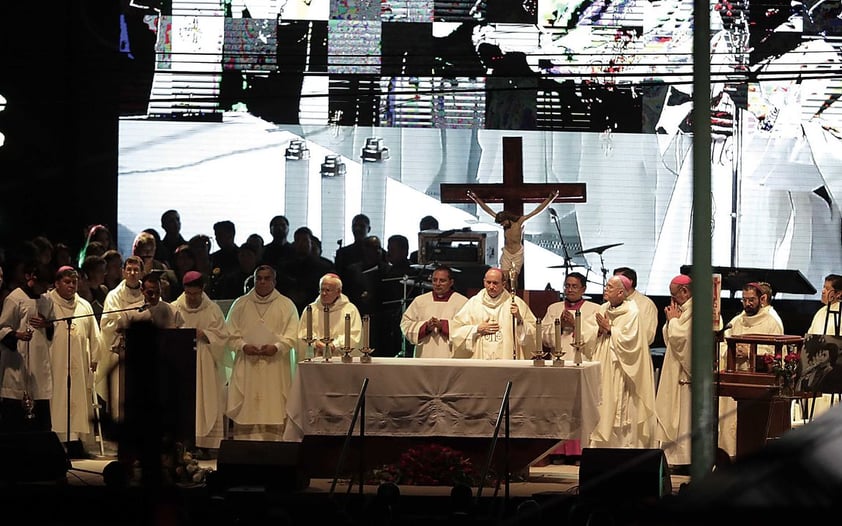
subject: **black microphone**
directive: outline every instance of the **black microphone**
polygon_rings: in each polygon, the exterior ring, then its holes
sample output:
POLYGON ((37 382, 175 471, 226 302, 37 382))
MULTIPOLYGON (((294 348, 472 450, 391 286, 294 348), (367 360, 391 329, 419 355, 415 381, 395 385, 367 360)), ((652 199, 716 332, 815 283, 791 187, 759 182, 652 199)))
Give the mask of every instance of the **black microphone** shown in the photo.
POLYGON ((548 208, 550 215, 557 218, 557 214, 555 210, 551 207, 548 208))
POLYGON ((137 312, 143 312, 149 309, 151 305, 147 304, 143 304, 143 305, 137 308, 137 312))

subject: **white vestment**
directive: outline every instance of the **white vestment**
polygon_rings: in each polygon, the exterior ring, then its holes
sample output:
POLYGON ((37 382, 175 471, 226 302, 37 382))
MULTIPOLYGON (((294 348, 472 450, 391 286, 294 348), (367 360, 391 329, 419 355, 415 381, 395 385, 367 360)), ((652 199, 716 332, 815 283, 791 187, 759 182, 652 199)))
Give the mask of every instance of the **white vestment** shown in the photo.
MULTIPOLYGON (((0 352, 0 397, 21 400, 26 389, 33 400, 49 400, 53 393, 53 382, 49 349, 50 345, 45 329, 34 329, 30 342, 17 340, 17 348, 0 352)), ((46 295, 37 300, 29 297, 21 288, 16 288, 5 298, 0 316, 0 341, 10 333, 27 331, 29 319, 40 311, 41 316, 47 319, 53 319, 52 310, 46 295)))
MULTIPOLYGON (((579 311, 581 316, 582 341, 583 345, 582 350, 583 359, 592 360, 596 346, 598 327, 596 322, 595 313, 599 311, 600 305, 590 301, 583 301, 577 308, 573 308, 564 301, 560 301, 552 304, 548 307, 545 315, 542 319, 542 343, 554 351, 556 338, 555 321, 561 317, 564 310, 579 311)), ((561 323, 559 340, 561 348, 565 352, 564 359, 574 359, 574 350, 572 346, 574 334, 573 327, 566 327, 561 323)))
POLYGON ((451 321, 456 314, 469 299, 455 290, 444 300, 437 299, 432 291, 416 297, 410 304, 402 316, 400 327, 406 339, 415 346, 414 357, 419 358, 453 358, 453 351, 451 347, 450 331, 452 330, 451 321), (427 321, 434 316, 443 322, 443 330, 427 333, 424 327, 427 321))
POLYGON ((306 343, 308 336, 316 340, 330 339, 336 349, 331 356, 335 358, 342 355, 342 347, 347 347, 353 350, 352 356, 360 356, 362 322, 358 308, 351 302, 345 294, 341 294, 334 303, 328 306, 327 316, 324 310, 324 305, 320 297, 308 305, 310 310, 309 319, 306 307, 300 319, 297 331, 298 341, 304 343, 300 348, 306 352, 306 358, 311 358, 313 353, 306 343), (326 321, 328 326, 326 331, 325 327, 326 321), (345 320, 347 314, 349 320, 345 320))
POLYGON ((538 331, 535 317, 528 305, 519 297, 513 296, 523 321, 515 327, 513 317, 510 310, 513 295, 503 290, 497 298, 491 298, 484 288, 464 304, 451 321, 450 326, 450 333, 454 357, 471 357, 475 359, 519 359, 531 359, 533 351, 536 347, 536 335, 538 331), (492 320, 496 320, 500 328, 497 333, 489 335, 480 335, 477 331, 478 324, 492 320), (518 350, 514 352, 516 342, 518 350))
MULTIPOLYGON (((56 319, 75 318, 70 321, 69 339, 70 343, 70 433, 90 434, 92 430, 94 376, 91 370, 91 363, 99 361, 101 354, 101 339, 99 326, 90 303, 76 294, 73 299, 67 300, 61 297, 55 289, 48 293, 53 303, 53 310, 56 319)), ((68 349, 68 321, 57 322, 50 350, 53 375, 53 395, 51 401, 52 430, 62 437, 66 437, 67 427, 67 371, 68 349)))
POLYGON ((235 354, 233 369, 229 384, 226 414, 238 425, 265 425, 276 426, 275 433, 283 431, 286 415, 285 405, 291 382, 292 363, 295 359, 295 348, 299 323, 298 311, 290 299, 274 290, 266 297, 260 297, 253 288, 250 292, 236 299, 229 310, 226 323, 230 333, 230 344, 235 354), (259 346, 266 344, 274 345, 279 351, 271 356, 244 354, 243 347, 247 344, 259 346))
MULTIPOLYGON (((837 335, 836 326, 837 322, 842 323, 842 314, 839 314, 842 307, 841 302, 835 302, 829 305, 823 305, 814 315, 806 334, 816 334, 837 335)), ((821 396, 808 401, 809 407, 802 408, 801 404, 794 404, 795 411, 793 418, 800 418, 805 419, 810 415, 814 418, 828 410, 831 406, 834 394, 822 394, 821 396)))
POLYGON ((639 321, 641 334, 648 347, 654 342, 658 324, 658 310, 653 300, 634 289, 627 299, 634 301, 638 308, 639 314, 639 321))
POLYGON ((590 447, 649 448, 654 446, 655 409, 654 371, 645 336, 640 329, 638 307, 633 301, 627 300, 614 308, 607 302, 600 306, 600 312, 610 320, 611 332, 598 337, 594 359, 602 364, 602 392, 598 423, 591 435, 590 447))
POLYGON ((195 417, 196 447, 219 448, 221 440, 225 437, 223 424, 225 372, 224 366, 226 345, 228 341, 229 334, 221 308, 203 292, 201 304, 196 309, 188 306, 185 294, 181 294, 172 304, 183 320, 183 328, 201 329, 206 337, 201 339, 197 337, 196 348, 196 412, 195 417))
POLYGON ((656 438, 665 452, 669 465, 686 465, 691 463, 692 407, 691 403, 692 355, 692 299, 688 299, 680 308, 681 312, 679 317, 667 321, 661 329, 666 349, 655 401, 655 406, 657 417, 656 438))
POLYGON ((122 337, 118 329, 124 328, 125 322, 121 322, 127 309, 141 307, 144 303, 144 297, 139 287, 136 289, 128 288, 124 279, 113 289, 109 291, 104 302, 100 325, 102 341, 102 355, 99 361, 96 373, 96 387, 99 394, 108 404, 109 412, 114 420, 120 420, 122 412, 122 401, 120 395, 120 362, 123 346, 120 342, 122 337))
MULTIPOLYGON (((778 321, 765 309, 761 309, 755 316, 747 316, 744 310, 729 322, 730 328, 724 332, 724 338, 748 334, 775 335, 783 335, 783 330, 778 321)), ((718 446, 732 457, 736 456, 737 430, 737 403, 731 396, 719 396, 719 419, 718 446)), ((720 346, 720 370, 724 370, 726 366, 727 343, 723 342, 720 346)), ((758 356, 775 352, 772 346, 759 346, 756 347, 758 356)), ((747 363, 737 365, 737 369, 748 369, 751 365, 747 363)))

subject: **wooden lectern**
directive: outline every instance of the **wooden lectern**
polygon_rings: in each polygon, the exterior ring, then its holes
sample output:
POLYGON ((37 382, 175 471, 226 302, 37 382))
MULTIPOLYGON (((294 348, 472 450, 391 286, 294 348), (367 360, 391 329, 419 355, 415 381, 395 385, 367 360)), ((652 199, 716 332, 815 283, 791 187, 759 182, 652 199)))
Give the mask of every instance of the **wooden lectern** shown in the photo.
POLYGON ((725 369, 718 372, 716 380, 718 396, 729 396, 737 400, 737 457, 756 451, 764 446, 768 438, 777 438, 791 428, 791 399, 781 397, 775 375, 767 370, 762 358, 757 355, 758 346, 771 346, 774 350, 774 354, 786 355, 788 351, 784 348, 793 346, 800 352, 804 341, 803 337, 792 335, 773 335, 747 334, 726 337, 727 351, 725 369), (741 360, 737 358, 737 349, 747 350, 748 358, 741 360))

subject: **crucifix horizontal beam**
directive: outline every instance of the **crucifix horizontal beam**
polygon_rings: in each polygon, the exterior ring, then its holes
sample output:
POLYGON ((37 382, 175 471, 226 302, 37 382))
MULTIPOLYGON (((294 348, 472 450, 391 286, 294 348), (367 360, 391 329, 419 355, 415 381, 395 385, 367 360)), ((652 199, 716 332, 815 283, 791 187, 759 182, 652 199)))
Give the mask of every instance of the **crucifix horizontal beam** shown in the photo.
POLYGON ((468 195, 468 190, 472 191, 486 203, 503 203, 504 210, 523 216, 523 203, 541 203, 552 193, 558 190, 560 195, 552 202, 569 203, 586 203, 586 183, 524 183, 522 164, 522 137, 503 137, 503 183, 471 184, 441 184, 441 203, 474 203, 468 195))

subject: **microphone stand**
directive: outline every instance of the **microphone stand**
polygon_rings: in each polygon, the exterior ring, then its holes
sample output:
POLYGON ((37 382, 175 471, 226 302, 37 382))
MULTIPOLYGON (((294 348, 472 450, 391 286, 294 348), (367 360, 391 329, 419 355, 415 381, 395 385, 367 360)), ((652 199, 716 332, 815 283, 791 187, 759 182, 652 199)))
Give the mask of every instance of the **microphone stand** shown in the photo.
POLYGON ((567 249, 567 245, 564 241, 558 219, 557 214, 553 208, 549 208, 550 215, 553 222, 556 228, 561 244, 564 261, 565 277, 565 281, 568 276, 570 272, 571 264, 571 258, 567 249))
MULTIPOLYGON (((47 320, 48 323, 66 322, 67 344, 66 399, 66 448, 69 448, 70 443, 71 427, 70 423, 71 413, 70 407, 71 395, 71 335, 72 321, 77 319, 93 317, 97 314, 92 312, 90 313, 47 320)), ((92 398, 99 439, 101 456, 104 456, 104 440, 102 434, 98 400, 96 398, 95 382, 92 386, 92 398)), ((101 315, 118 313, 131 311, 144 312, 149 306, 144 304, 137 307, 132 307, 101 312, 101 315)))

